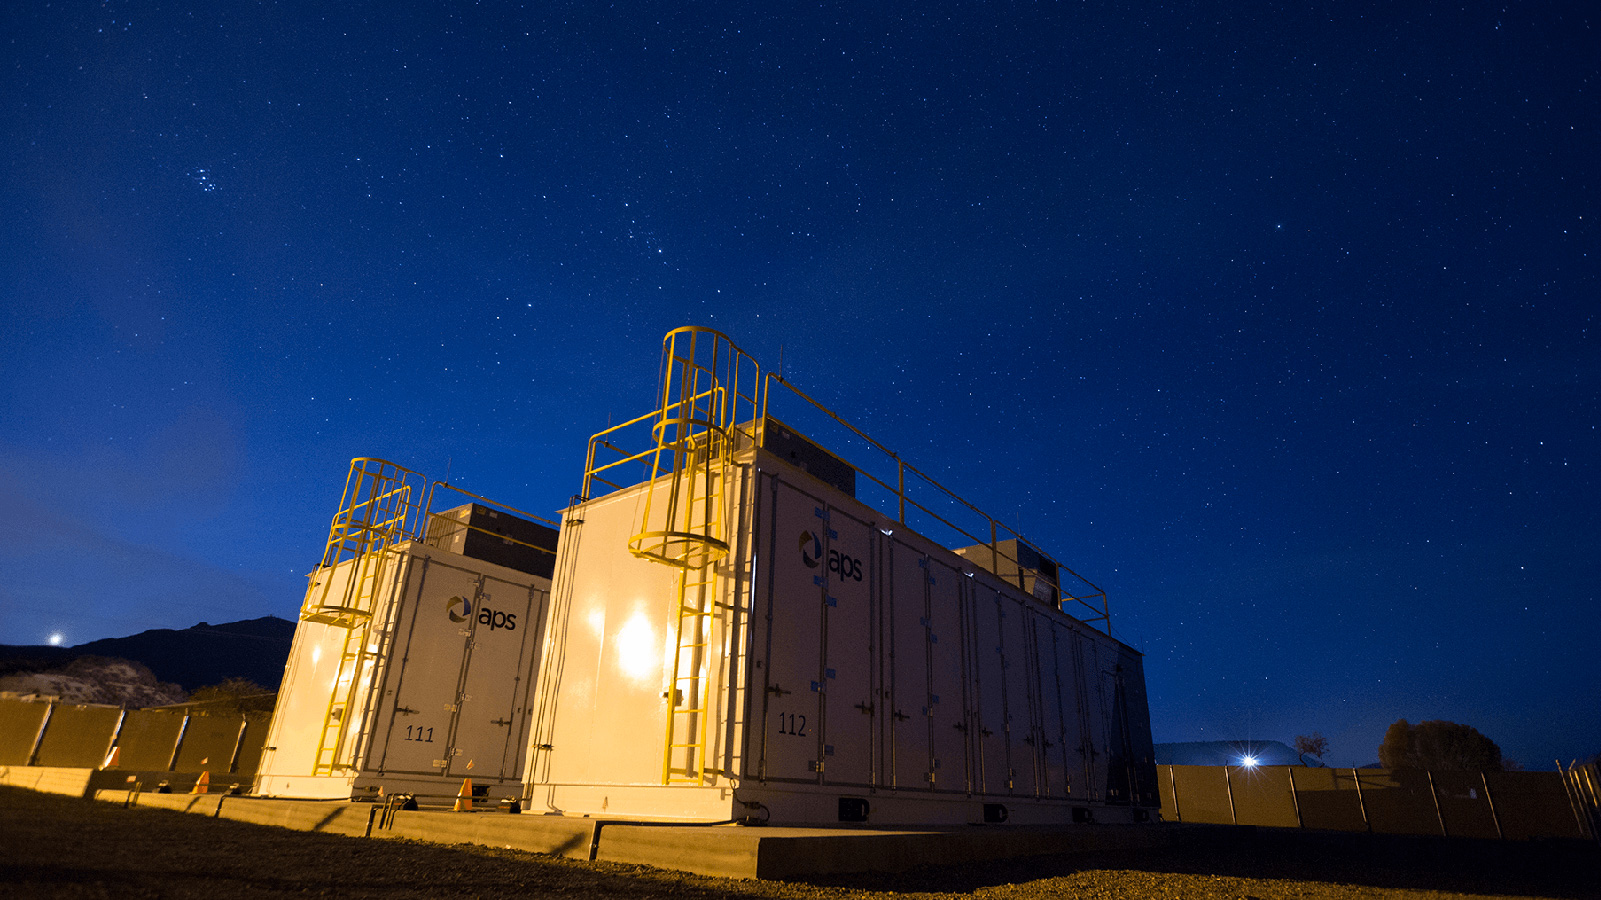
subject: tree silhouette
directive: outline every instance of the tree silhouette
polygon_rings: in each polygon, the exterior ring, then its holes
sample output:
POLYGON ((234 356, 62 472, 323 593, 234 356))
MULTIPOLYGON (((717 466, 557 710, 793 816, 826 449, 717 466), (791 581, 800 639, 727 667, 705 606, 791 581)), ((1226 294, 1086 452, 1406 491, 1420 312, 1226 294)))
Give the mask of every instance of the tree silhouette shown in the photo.
POLYGON ((1501 749, 1494 742, 1470 726, 1439 720, 1421 722, 1414 726, 1402 718, 1390 726, 1378 751, 1381 765, 1387 768, 1417 768, 1441 771, 1503 771, 1504 765, 1501 749))
POLYGON ((1310 765, 1305 758, 1310 755, 1319 759, 1321 765, 1321 757, 1328 751, 1329 741, 1319 732, 1314 731, 1309 735, 1299 735, 1294 738, 1294 747, 1303 765, 1310 765))

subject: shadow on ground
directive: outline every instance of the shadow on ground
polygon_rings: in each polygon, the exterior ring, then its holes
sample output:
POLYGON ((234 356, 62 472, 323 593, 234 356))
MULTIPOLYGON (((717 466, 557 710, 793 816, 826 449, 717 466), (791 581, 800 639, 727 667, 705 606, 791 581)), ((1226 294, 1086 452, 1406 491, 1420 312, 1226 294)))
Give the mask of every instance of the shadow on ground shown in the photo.
POLYGON ((0 894, 9 899, 39 897, 158 897, 191 900, 280 897, 322 894, 351 898, 600 896, 630 898, 671 896, 691 900, 772 896, 742 892, 744 883, 621 865, 578 862, 511 851, 295 831, 167 810, 141 809, 0 787, 0 894))
POLYGON ((808 878, 807 884, 875 891, 969 893, 987 888, 1104 870, 1338 884, 1390 890, 1438 891, 1480 895, 1534 896, 1586 900, 1601 898, 1601 850, 1594 843, 1570 841, 1505 842, 1427 837, 1302 832, 1230 827, 1183 826, 1174 830, 1175 845, 1167 849, 1088 852, 921 869, 899 873, 868 873, 808 878))
POLYGON ((1474 842, 1183 827, 1169 849, 1075 854, 879 874, 865 874, 791 882, 736 881, 620 864, 579 862, 512 851, 302 832, 166 810, 132 808, 0 787, 0 894, 7 898, 158 897, 191 900, 278 898, 316 894, 389 900, 446 896, 525 898, 587 896, 631 898, 817 900, 859 896, 861 892, 983 894, 996 900, 1018 900, 1073 895, 1108 900, 1157 896, 1279 900, 1347 900, 1377 891, 1405 897, 1437 897, 1437 892, 1565 898, 1601 898, 1601 854, 1593 845, 1474 842))

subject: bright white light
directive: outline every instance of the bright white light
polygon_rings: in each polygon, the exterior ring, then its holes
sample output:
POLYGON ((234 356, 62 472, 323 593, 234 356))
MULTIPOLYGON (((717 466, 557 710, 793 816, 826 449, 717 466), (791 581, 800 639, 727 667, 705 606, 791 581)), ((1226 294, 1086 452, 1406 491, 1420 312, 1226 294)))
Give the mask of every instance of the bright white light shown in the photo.
POLYGON ((51 646, 60 646, 64 640, 64 635, 60 632, 52 632, 48 638, 48 644, 51 646))
POLYGON ((1242 765, 1247 768, 1255 767, 1258 763, 1257 757, 1251 756, 1244 756, 1242 759, 1242 765))
POLYGON ((636 612, 613 637, 616 665, 625 678, 639 684, 654 684, 661 676, 663 661, 658 645, 657 637, 648 618, 641 612, 636 612))

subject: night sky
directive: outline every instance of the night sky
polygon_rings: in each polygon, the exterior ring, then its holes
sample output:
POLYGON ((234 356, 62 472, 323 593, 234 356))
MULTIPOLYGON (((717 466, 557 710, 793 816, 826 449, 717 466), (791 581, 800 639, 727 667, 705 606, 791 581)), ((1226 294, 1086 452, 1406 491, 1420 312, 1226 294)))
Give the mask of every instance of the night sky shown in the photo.
POLYGON ((0 482, 0 643, 65 642, 296 612, 353 456, 380 456, 547 516, 578 491, 587 436, 651 406, 663 333, 684 323, 717 327, 794 382, 1108 590, 1114 634, 1145 653, 1156 740, 1278 739, 1321 730, 1333 765, 1369 764, 1389 722, 1443 718, 1476 726, 1530 769, 1601 752, 1597 603, 1601 561, 1601 365, 1597 190, 1601 187, 1601 16, 1587 4, 655 4, 417 5, 398 3, 5 3, 0 21, 0 482))

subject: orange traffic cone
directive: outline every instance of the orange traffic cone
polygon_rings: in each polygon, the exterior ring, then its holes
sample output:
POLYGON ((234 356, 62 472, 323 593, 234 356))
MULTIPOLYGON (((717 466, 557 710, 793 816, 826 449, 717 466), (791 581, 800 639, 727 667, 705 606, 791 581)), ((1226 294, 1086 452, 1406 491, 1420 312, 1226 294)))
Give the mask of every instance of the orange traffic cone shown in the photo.
POLYGON ((458 798, 454 806, 454 811, 472 811, 472 784, 470 778, 466 778, 458 795, 458 798))
POLYGON ((191 790, 190 794, 207 794, 209 791, 209 771, 203 771, 191 790))

